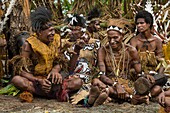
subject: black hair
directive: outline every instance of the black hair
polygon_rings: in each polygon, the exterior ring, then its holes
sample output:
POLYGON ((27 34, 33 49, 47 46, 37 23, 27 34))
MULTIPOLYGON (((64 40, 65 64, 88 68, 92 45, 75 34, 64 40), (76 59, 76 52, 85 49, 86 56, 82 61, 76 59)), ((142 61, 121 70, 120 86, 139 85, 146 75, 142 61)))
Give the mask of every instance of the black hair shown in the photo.
POLYGON ((84 17, 77 14, 73 14, 72 17, 67 17, 65 20, 65 22, 70 23, 72 21, 73 17, 75 17, 77 21, 73 20, 73 23, 70 25, 75 26, 86 27, 86 21, 84 17))
POLYGON ((50 26, 45 25, 52 20, 52 15, 51 11, 46 8, 41 6, 42 7, 38 7, 35 11, 31 13, 31 17, 32 29, 34 32, 41 32, 39 31, 44 30, 48 28, 50 26))
POLYGON ((19 55, 20 54, 22 45, 24 44, 27 38, 29 38, 30 34, 30 33, 26 31, 23 31, 13 37, 11 39, 8 45, 8 47, 9 59, 13 58, 15 55, 19 55))
POLYGON ((152 14, 147 11, 143 10, 139 11, 136 15, 135 19, 135 23, 137 23, 137 19, 140 18, 144 18, 146 23, 149 24, 150 24, 150 28, 154 27, 153 26, 153 18, 152 14))
POLYGON ((93 20, 91 19, 100 17, 101 13, 101 11, 96 7, 94 7, 87 15, 87 20, 93 20))

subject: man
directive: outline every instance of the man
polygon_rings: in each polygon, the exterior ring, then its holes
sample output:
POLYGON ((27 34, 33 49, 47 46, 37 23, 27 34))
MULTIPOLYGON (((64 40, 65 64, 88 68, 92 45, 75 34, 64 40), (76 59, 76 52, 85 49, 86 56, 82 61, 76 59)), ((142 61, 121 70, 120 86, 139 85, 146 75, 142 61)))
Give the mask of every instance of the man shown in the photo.
POLYGON ((66 43, 72 43, 72 44, 65 53, 67 53, 66 55, 69 60, 69 73, 71 76, 75 75, 79 76, 83 81, 84 79, 84 83, 81 88, 80 91, 71 97, 72 98, 72 102, 73 104, 77 104, 78 102, 84 98, 84 96, 79 97, 83 92, 83 96, 84 95, 88 94, 88 91, 85 89, 83 88, 87 86, 87 90, 89 88, 90 78, 92 78, 92 76, 96 71, 96 69, 97 51, 100 46, 100 42, 98 39, 94 39, 92 38, 90 33, 86 30, 85 26, 86 22, 83 16, 76 14, 72 14, 74 15, 68 15, 68 18, 66 19, 69 26, 70 31, 68 34, 68 42, 66 43))
MULTIPOLYGON (((92 106, 96 106, 102 104, 110 97, 113 99, 127 101, 127 100, 131 101, 131 99, 136 96, 131 96, 135 94, 134 93, 133 89, 129 86, 131 82, 130 82, 133 78, 134 80, 137 78, 137 74, 141 73, 141 64, 140 64, 137 50, 133 47, 122 42, 124 34, 123 27, 124 29, 123 25, 119 19, 110 19, 108 23, 107 33, 108 39, 108 43, 104 46, 101 47, 98 51, 98 64, 100 72, 99 71, 99 76, 93 79, 90 93, 87 102, 85 103, 92 106), (133 66, 135 71, 135 75, 130 75, 130 68, 131 70, 133 66)), ((146 102, 147 98, 143 97, 142 98, 138 98, 138 101, 142 102, 146 102)))
POLYGON ((130 44, 136 48, 138 50, 142 67, 142 70, 144 74, 151 82, 151 85, 149 82, 149 85, 144 85, 145 83, 148 84, 147 82, 143 82, 144 78, 140 78, 136 84, 136 86, 140 85, 139 84, 144 86, 143 89, 141 89, 142 87, 136 87, 137 92, 141 93, 139 94, 145 93, 146 89, 151 88, 151 96, 156 96, 162 91, 160 86, 164 85, 166 82, 167 81, 164 75, 163 76, 164 68, 164 57, 162 47, 162 43, 161 39, 156 36, 152 33, 153 23, 153 19, 152 14, 146 11, 139 11, 136 16, 135 19, 135 21, 138 33, 137 36, 131 39, 130 44), (141 81, 144 83, 140 84, 140 82, 141 81), (156 78, 160 79, 158 80, 154 79, 156 78), (152 76, 150 75, 154 75, 154 77, 152 76), (162 79, 161 77, 162 75, 162 79))
MULTIPOLYGON (((77 87, 79 90, 79 83, 82 84, 82 80, 78 78, 74 77, 70 78, 69 77, 65 79, 63 77, 60 73, 62 65, 60 62, 58 62, 60 43, 60 36, 57 34, 55 34, 55 30, 53 26, 52 17, 52 15, 50 11, 44 7, 38 7, 31 15, 32 28, 35 33, 33 35, 26 39, 26 41, 22 47, 21 55, 21 59, 14 64, 15 76, 13 77, 11 82, 18 88, 23 91, 27 91, 35 95, 36 95, 48 98, 56 98, 60 101, 68 101, 68 92, 77 90, 77 87)), ((18 59, 15 56, 14 59, 18 59)))
POLYGON ((100 26, 101 22, 101 17, 100 19, 101 14, 101 10, 96 7, 95 7, 88 13, 87 17, 87 21, 88 19, 87 24, 87 29, 90 33, 92 37, 92 38, 97 39, 99 39, 101 41, 106 38, 106 34, 105 30, 102 30, 100 26))

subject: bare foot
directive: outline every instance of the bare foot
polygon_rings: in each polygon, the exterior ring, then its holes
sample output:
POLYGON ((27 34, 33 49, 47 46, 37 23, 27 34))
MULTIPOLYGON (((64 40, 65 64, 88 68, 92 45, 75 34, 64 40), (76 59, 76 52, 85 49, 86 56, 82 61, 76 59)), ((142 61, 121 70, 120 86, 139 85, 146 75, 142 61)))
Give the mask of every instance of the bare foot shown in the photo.
POLYGON ((93 105, 95 101, 98 97, 100 93, 100 91, 98 87, 99 86, 93 86, 92 84, 91 88, 88 101, 88 104, 93 105))
POLYGON ((106 92, 102 92, 98 97, 95 102, 93 106, 97 106, 103 104, 106 100, 108 98, 108 94, 106 92))
POLYGON ((134 95, 133 96, 131 100, 131 103, 135 105, 144 103, 149 104, 149 96, 145 95, 147 96, 134 95))

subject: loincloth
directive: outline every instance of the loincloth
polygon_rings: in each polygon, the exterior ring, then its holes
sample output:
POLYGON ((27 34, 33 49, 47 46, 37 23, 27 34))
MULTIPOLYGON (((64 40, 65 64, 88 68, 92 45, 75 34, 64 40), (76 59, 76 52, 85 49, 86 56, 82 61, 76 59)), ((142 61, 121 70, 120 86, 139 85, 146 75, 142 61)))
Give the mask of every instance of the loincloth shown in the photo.
MULTIPOLYGON (((127 93, 131 95, 134 94, 134 89, 133 82, 127 79, 119 78, 117 78, 118 83, 121 84, 124 89, 127 93)), ((117 81, 113 78, 111 79, 115 82, 117 81)))

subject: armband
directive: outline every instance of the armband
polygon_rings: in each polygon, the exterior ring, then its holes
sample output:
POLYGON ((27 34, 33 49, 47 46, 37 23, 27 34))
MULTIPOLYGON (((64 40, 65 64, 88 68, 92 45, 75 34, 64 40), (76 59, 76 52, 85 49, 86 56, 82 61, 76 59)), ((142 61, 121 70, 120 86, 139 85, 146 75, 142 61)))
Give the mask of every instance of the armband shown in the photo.
POLYGON ((132 65, 139 64, 140 64, 140 61, 132 61, 132 65))

